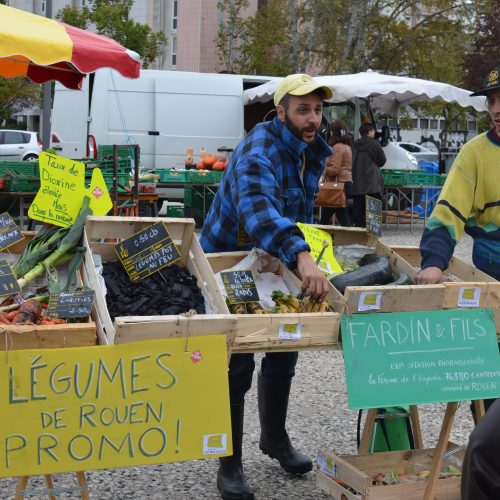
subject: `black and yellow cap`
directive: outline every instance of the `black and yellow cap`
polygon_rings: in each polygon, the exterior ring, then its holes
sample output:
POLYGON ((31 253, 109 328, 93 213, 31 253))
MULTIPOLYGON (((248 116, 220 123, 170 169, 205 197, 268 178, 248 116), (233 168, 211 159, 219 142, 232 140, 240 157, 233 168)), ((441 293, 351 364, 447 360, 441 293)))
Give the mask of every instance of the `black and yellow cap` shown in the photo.
POLYGON ((497 66, 489 72, 487 76, 484 84, 484 88, 483 88, 472 93, 471 96, 476 96, 487 95, 488 92, 493 90, 500 89, 500 66, 497 66))

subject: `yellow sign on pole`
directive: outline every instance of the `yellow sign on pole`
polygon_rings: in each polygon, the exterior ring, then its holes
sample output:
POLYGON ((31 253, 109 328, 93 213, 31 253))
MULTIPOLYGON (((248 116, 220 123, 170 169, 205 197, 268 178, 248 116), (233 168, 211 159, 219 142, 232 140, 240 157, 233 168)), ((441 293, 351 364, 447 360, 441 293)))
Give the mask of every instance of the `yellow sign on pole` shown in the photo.
POLYGON ((0 360, 0 444, 1 448, 0 477, 22 476, 132 466, 224 456, 232 454, 227 367, 226 339, 224 335, 145 341, 119 345, 60 349, 8 351, 0 360))
POLYGON ((338 274, 344 272, 334 256, 332 236, 328 233, 312 226, 298 222, 297 225, 304 235, 306 241, 311 248, 310 254, 315 261, 323 249, 323 242, 326 240, 329 246, 325 249, 318 265, 325 275, 338 274))
POLYGON ((91 200, 89 205, 94 215, 106 215, 112 207, 112 202, 100 169, 94 169, 91 184, 88 190, 85 185, 85 165, 80 162, 44 152, 39 156, 40 182, 41 186, 30 207, 28 213, 30 218, 63 227, 73 224, 80 210, 84 196, 88 196, 91 200))

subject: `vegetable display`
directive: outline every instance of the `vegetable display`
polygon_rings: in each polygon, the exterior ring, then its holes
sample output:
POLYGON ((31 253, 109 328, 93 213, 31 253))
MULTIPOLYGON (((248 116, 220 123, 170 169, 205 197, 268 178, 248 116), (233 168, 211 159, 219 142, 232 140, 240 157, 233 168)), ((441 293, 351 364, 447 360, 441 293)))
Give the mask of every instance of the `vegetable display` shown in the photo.
POLYGON ((302 313, 325 312, 331 312, 332 309, 326 300, 320 302, 311 298, 304 299, 302 300, 293 295, 285 293, 279 290, 272 291, 272 298, 276 305, 271 309, 263 309, 259 302, 255 302, 231 304, 228 300, 226 300, 229 310, 232 314, 267 314, 290 313, 302 313))
POLYGON ((185 268, 173 264, 159 271, 140 281, 131 281, 128 276, 122 264, 118 261, 103 263, 103 275, 107 289, 106 298, 109 313, 112 320, 118 316, 125 316, 178 315, 193 310, 200 314, 205 314, 204 298, 197 284, 196 278, 185 268))

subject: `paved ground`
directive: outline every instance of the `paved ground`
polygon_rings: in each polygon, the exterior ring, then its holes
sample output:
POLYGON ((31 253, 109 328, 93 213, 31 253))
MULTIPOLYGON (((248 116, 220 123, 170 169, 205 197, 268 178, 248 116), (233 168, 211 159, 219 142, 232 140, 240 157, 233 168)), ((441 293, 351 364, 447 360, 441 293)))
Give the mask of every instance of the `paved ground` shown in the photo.
MULTIPOLYGON (((295 378, 292 388, 288 425, 293 442, 303 451, 314 457, 320 447, 342 454, 354 454, 356 450, 356 429, 357 411, 348 410, 344 374, 342 353, 333 351, 301 352, 295 378)), ((215 481, 217 459, 191 462, 166 464, 155 466, 88 472, 88 478, 91 498, 126 500, 148 498, 152 500, 219 499, 215 481)), ((326 500, 330 497, 315 488, 315 473, 310 473, 303 477, 294 477, 281 470, 276 462, 263 455, 258 449, 259 428, 256 401, 255 382, 247 396, 244 444, 244 465, 246 476, 255 489, 256 498, 262 500, 326 500)), ((420 407, 422 429, 426 446, 435 446, 445 405, 429 405, 420 407)), ((405 226, 398 229, 384 228, 384 243, 391 245, 418 245, 421 229, 415 227, 412 235, 405 226)), ((467 402, 462 404, 458 410, 451 438, 458 443, 466 443, 472 424, 467 402)), ((15 479, 1 479, 0 484, 0 499, 13 498, 15 490, 15 479)), ((471 240, 466 236, 456 249, 455 256, 470 262, 471 240)), ((56 477, 59 486, 75 486, 75 482, 69 474, 56 477)), ((35 477, 30 483, 31 487, 43 486, 35 477)), ((31 498, 48 498, 37 495, 31 498)))

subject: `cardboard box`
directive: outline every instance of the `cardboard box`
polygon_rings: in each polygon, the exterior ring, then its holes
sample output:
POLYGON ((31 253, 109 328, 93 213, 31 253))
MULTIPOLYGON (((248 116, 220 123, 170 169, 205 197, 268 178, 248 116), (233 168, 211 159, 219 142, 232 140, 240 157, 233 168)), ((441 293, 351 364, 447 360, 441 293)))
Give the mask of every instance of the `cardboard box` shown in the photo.
MULTIPOLYGON (((84 323, 75 323, 56 325, 0 325, 0 350, 23 349, 39 349, 52 348, 83 347, 95 345, 97 341, 96 334, 96 324, 92 321, 84 323)), ((21 253, 29 242, 35 236, 36 232, 23 232, 25 239, 8 248, 8 252, 14 255, 21 253)))
POLYGON ((234 333, 234 322, 225 313, 227 309, 212 272, 194 232, 195 227, 193 219, 136 217, 89 217, 86 224, 84 237, 86 246, 91 252, 101 255, 103 262, 118 260, 114 247, 118 242, 158 222, 163 222, 177 247, 181 257, 178 264, 187 268, 189 272, 197 278, 198 285, 214 314, 204 314, 169 316, 129 316, 116 318, 112 323, 107 307, 105 297, 100 287, 96 269, 90 252, 87 253, 84 262, 84 282, 95 290, 96 320, 97 332, 100 344, 114 344, 151 339, 181 337, 226 333, 229 343, 234 333))

